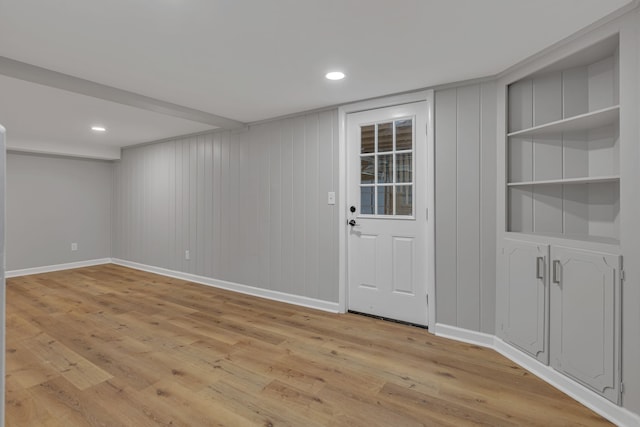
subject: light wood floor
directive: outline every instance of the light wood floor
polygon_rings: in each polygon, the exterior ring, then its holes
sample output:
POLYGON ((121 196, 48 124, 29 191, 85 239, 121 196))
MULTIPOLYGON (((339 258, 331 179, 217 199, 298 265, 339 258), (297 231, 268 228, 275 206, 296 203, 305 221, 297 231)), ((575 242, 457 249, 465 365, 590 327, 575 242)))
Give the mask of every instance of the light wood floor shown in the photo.
POLYGON ((504 426, 519 425, 608 425, 606 421, 492 350, 434 337, 425 330, 350 314, 336 315, 255 298, 112 265, 7 279, 7 381, 6 426, 283 426, 453 426, 476 425, 504 426))

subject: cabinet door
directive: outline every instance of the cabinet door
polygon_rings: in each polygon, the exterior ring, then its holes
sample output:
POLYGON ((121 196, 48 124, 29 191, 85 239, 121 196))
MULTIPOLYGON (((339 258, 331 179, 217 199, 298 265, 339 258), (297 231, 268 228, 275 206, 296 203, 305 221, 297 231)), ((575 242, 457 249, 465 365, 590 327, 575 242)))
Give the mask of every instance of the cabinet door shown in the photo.
POLYGON ((548 315, 549 299, 547 274, 548 270, 547 266, 549 246, 515 240, 505 239, 504 262, 506 286, 506 310, 503 327, 505 340, 524 351, 545 364, 549 363, 548 340, 548 315))
POLYGON ((615 403, 619 403, 620 393, 620 277, 621 257, 617 255, 569 248, 554 245, 551 249, 551 350, 551 363, 553 367, 587 386, 615 403))

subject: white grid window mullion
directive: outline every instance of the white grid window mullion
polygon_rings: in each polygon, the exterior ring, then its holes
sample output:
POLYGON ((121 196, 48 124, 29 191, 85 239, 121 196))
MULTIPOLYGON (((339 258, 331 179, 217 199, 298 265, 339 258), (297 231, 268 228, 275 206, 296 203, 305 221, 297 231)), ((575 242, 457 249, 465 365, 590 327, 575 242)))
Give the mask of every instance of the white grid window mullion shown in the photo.
POLYGON ((395 185, 396 181, 396 127, 396 122, 395 119, 392 123, 392 174, 393 174, 392 178, 392 182, 394 185, 392 192, 392 202, 393 206, 392 209, 392 213, 395 217, 396 213, 396 189, 395 185))
POLYGON ((378 123, 376 123, 374 127, 374 182, 374 204, 373 211, 374 215, 378 215, 378 193, 377 189, 378 185, 378 129, 378 123))
MULTIPOLYGON (((414 117, 401 119, 394 119, 373 123, 374 137, 374 143, 373 152, 367 155, 373 159, 373 171, 374 175, 371 184, 366 184, 360 183, 361 195, 364 188, 371 188, 373 192, 372 200, 374 205, 371 214, 365 215, 386 218, 392 218, 398 216, 398 187, 409 187, 411 191, 412 216, 415 216, 415 200, 416 196, 415 187, 416 162, 415 149, 415 135, 416 133, 414 117), (403 120, 411 121, 411 149, 406 149, 398 150, 397 143, 398 134, 396 126, 398 121, 405 121, 403 120), (379 126, 382 124, 388 124, 391 123, 392 131, 392 146, 390 151, 379 152, 379 126), (390 156, 392 164, 390 168, 386 166, 386 171, 390 171, 393 177, 387 182, 380 182, 379 177, 380 171, 380 167, 379 163, 381 155, 390 156), (379 191, 386 187, 391 187, 391 198, 392 206, 385 205, 381 213, 379 204, 380 202, 379 191), (402 164, 398 166, 399 156, 403 154, 407 154, 411 155, 411 162, 408 172, 405 158, 402 164), (398 174, 402 174, 402 180, 406 179, 409 171, 411 175, 411 180, 404 182, 398 182, 398 174), (388 207, 391 207, 392 214, 384 214, 388 207)), ((361 159, 366 156, 360 155, 361 159)), ((402 217, 408 216, 403 214, 402 217)))

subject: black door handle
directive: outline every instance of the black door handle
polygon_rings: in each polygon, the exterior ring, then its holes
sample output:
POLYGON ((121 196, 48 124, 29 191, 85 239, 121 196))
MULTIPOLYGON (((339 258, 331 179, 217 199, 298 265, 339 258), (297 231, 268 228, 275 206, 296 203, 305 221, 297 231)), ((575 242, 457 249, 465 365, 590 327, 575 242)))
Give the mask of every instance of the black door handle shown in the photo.
POLYGON ((357 224, 355 219, 350 219, 352 220, 348 221, 348 224, 353 227, 354 226, 358 225, 357 224))

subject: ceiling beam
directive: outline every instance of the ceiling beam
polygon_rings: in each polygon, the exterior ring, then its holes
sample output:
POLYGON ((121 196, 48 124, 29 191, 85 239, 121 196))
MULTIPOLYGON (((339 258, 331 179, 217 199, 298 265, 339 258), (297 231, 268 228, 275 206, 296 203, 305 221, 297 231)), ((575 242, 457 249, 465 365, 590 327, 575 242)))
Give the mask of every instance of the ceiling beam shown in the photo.
POLYGON ((109 101, 154 112, 226 129, 232 129, 245 126, 244 123, 224 117, 149 97, 132 92, 101 84, 18 61, 0 55, 0 74, 10 77, 59 89, 109 101))

